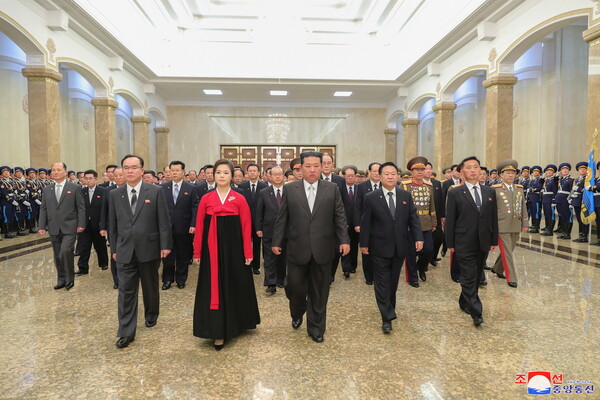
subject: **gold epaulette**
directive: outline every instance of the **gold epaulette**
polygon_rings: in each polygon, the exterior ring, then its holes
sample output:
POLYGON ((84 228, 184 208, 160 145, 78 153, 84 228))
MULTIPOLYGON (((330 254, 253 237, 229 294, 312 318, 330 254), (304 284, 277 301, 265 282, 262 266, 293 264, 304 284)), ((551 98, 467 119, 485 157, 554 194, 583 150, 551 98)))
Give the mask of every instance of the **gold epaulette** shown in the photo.
POLYGON ((453 185, 449 188, 455 188, 461 186, 460 184, 458 185, 453 185))
POLYGON ((401 183, 405 185, 413 183, 412 182, 412 180, 405 180, 401 182, 401 183))
POLYGON ((515 187, 518 188, 523 188, 523 185, 519 184, 515 184, 515 187))
POLYGON ((495 184, 490 187, 497 188, 501 188, 504 186, 501 184, 495 184))

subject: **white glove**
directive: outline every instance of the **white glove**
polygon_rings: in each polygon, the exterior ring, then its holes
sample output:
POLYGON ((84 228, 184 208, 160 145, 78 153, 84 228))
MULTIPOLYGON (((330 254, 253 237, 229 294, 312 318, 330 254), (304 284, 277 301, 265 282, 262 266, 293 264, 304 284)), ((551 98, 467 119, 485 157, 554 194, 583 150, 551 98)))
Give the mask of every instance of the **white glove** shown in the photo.
POLYGON ((31 192, 28 190, 29 189, 25 190, 25 193, 29 194, 31 192))
POLYGON ((19 203, 17 201, 13 201, 12 204, 12 205, 17 206, 19 206, 19 203))
POLYGON ((28 207, 32 205, 27 201, 24 201, 23 204, 28 207))
POLYGON ((39 200, 37 199, 35 200, 36 204, 40 205, 43 203, 39 200))

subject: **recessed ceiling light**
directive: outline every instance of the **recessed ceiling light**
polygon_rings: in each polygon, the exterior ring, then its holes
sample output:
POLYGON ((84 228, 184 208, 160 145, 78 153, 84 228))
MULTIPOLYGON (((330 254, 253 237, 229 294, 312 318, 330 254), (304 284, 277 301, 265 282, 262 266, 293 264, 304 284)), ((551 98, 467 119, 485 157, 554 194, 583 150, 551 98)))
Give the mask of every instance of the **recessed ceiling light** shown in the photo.
POLYGON ((271 90, 270 93, 271 96, 287 96, 288 92, 283 90, 271 90))
POLYGON ((351 96, 353 92, 351 91, 336 91, 334 94, 335 97, 347 97, 351 96))
POLYGON ((206 95, 222 95, 222 91, 217 89, 205 89, 203 90, 206 95))

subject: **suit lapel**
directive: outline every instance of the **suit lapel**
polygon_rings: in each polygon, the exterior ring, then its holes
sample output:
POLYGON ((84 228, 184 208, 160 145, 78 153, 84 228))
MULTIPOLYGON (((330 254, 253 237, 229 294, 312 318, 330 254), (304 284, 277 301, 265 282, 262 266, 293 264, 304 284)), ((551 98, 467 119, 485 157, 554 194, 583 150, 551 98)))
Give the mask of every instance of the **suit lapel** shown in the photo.
POLYGON ((148 189, 142 182, 142 186, 141 186, 139 195, 137 200, 136 205, 135 213, 133 217, 133 221, 135 221, 137 217, 138 217, 147 197, 147 193, 148 189))
MULTIPOLYGON (((396 199, 395 208, 395 212, 394 219, 398 218, 399 214, 400 206, 400 192, 398 187, 396 187, 395 192, 395 201, 396 199)), ((388 207, 389 209, 389 206, 388 207)))
MULTIPOLYGON (((172 184, 170 181, 166 186, 167 192, 168 192, 166 195, 167 199, 166 200, 169 206, 174 207, 175 205, 173 198, 173 193, 172 184)), ((180 193, 181 195, 181 191, 180 189, 180 193)))
POLYGON ((59 207, 65 197, 65 196, 70 189, 69 190, 67 182, 65 179, 63 186, 62 193, 61 191, 61 196, 57 204, 57 207, 59 207))
MULTIPOLYGON (((278 205, 275 193, 275 189, 273 186, 269 186, 271 187, 262 190, 268 190, 268 196, 270 200, 277 210, 279 207, 279 205, 278 205)), ((280 193, 281 195, 281 192, 280 193)))
POLYGON ((312 215, 315 215, 316 212, 322 201, 322 200, 325 196, 326 185, 321 182, 326 182, 322 180, 318 180, 317 183, 317 191, 314 204, 313 207, 312 215))
MULTIPOLYGON (((387 200, 388 199, 384 198, 384 194, 382 189, 378 189, 374 192, 376 192, 383 209, 384 207, 387 213, 390 218, 394 218, 391 213, 389 209, 389 205, 387 200)), ((398 198, 397 196, 396 199, 398 198)))
MULTIPOLYGON (((300 180, 301 184, 296 186, 296 190, 297 194, 299 197, 301 206, 303 207, 306 213, 310 216, 311 216, 310 208, 308 202, 308 201, 305 190, 304 189, 304 180, 300 180)), ((315 200, 315 205, 316 203, 316 198, 315 200)))
MULTIPOLYGON (((467 200, 475 210, 476 210, 479 214, 480 210, 478 210, 477 206, 474 200, 472 195, 470 194, 466 184, 463 184, 461 188, 462 191, 467 200)), ((482 197, 483 195, 483 189, 482 191, 482 197)), ((482 202, 482 207, 483 205, 483 200, 482 202)))

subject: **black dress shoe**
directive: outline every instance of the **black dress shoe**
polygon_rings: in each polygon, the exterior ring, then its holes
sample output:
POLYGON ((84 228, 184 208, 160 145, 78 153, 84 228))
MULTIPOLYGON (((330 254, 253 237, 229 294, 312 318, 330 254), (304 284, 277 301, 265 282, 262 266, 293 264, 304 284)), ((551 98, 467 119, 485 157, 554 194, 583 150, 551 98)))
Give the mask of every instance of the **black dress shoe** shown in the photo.
POLYGON ((476 327, 479 327, 484 321, 482 317, 480 316, 475 316, 477 317, 473 317, 473 322, 476 327))
POLYGON ((65 289, 68 290, 72 289, 74 287, 74 283, 72 280, 71 282, 67 282, 65 285, 65 289))
POLYGON ((76 276, 90 274, 88 273, 90 272, 86 271, 78 270, 80 271, 76 271, 75 274, 76 276))
POLYGON ((517 282, 508 282, 508 286, 515 288, 517 287, 517 282))
POLYGON ((162 286, 162 290, 168 290, 171 286, 172 283, 170 282, 166 282, 168 283, 164 283, 162 286))
POLYGON ((145 326, 149 328, 150 328, 155 326, 157 322, 156 320, 154 321, 147 321, 146 319, 145 324, 145 326))
POLYGON ((184 289, 185 287, 185 283, 180 283, 182 284, 177 284, 177 287, 180 289, 184 289))
POLYGON ((506 276, 505 275, 501 273, 493 272, 498 278, 506 279, 506 276))
POLYGON ((119 348, 123 348, 128 347, 129 344, 133 342, 135 338, 133 337, 122 337, 116 342, 116 346, 119 348))
POLYGON ((114 284, 113 287, 113 289, 118 289, 118 285, 116 284, 114 284))
POLYGON ((479 286, 487 286, 488 282, 487 284, 487 281, 480 281, 479 284, 479 286))
POLYGON ((107 270, 108 268, 108 266, 101 266, 101 270, 107 270))
POLYGON ((471 313, 466 307, 460 306, 460 309, 465 313, 470 315, 471 313))
POLYGON ((539 234, 542 236, 553 236, 553 233, 549 231, 546 231, 539 234))
POLYGON ((460 283, 460 279, 455 279, 453 278, 452 280, 457 283, 460 283))
POLYGON ((436 258, 435 261, 437 262, 439 262, 443 259, 441 258, 436 258))
POLYGON ((419 288, 419 283, 417 282, 409 282, 409 285, 413 286, 411 287, 419 288))
POLYGON ((302 325, 303 319, 302 317, 298 318, 300 319, 292 320, 292 327, 295 329, 297 329, 302 325))
POLYGON ((224 347, 224 343, 222 344, 218 344, 220 345, 214 344, 213 345, 214 349, 217 351, 221 351, 224 347))
POLYGON ((260 274, 260 269, 253 269, 252 272, 253 270, 253 274, 258 275, 260 274))
POLYGON ((597 241, 593 243, 590 243, 591 245, 600 246, 600 240, 597 241))
POLYGON ((427 274, 423 271, 419 271, 418 273, 419 277, 421 280, 421 281, 425 282, 427 280, 426 275, 427 274))
POLYGON ((430 260, 430 265, 433 265, 431 266, 436 267, 438 265, 436 260, 432 260, 431 262, 430 260))
POLYGON ((356 273, 356 269, 354 269, 350 271, 353 275, 354 274, 356 273))
POLYGON ((492 270, 492 267, 488 266, 489 265, 484 265, 483 268, 485 270, 492 270))
POLYGON ((347 271, 343 273, 343 275, 347 280, 350 276, 350 272, 347 271))
POLYGON ((535 228, 531 228, 528 232, 529 233, 537 233, 535 234, 539 233, 539 230, 535 228))
POLYGON ((62 284, 58 284, 54 286, 54 290, 58 290, 65 287, 65 283, 60 283, 62 284))
POLYGON ((373 285, 373 281, 367 280, 366 283, 368 285, 373 285))
POLYGON ((447 252, 448 251, 442 250, 441 255, 443 257, 445 257, 447 252))
POLYGON ((556 233, 561 233, 562 232, 560 228, 555 229, 553 232, 556 233))
POLYGON ((270 285, 266 288, 266 292, 272 294, 276 293, 276 286, 274 285, 270 285))
POLYGON ((322 335, 318 336, 314 336, 309 334, 309 335, 314 342, 319 343, 323 343, 324 341, 324 337, 322 335))
POLYGON ((384 321, 382 325, 382 329, 383 333, 388 334, 392 331, 392 325, 391 321, 384 321))
POLYGON ((276 286, 279 288, 284 288, 285 287, 283 283, 278 283, 276 286))

